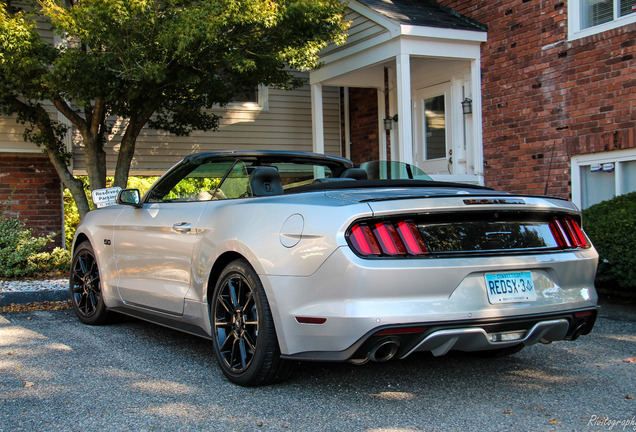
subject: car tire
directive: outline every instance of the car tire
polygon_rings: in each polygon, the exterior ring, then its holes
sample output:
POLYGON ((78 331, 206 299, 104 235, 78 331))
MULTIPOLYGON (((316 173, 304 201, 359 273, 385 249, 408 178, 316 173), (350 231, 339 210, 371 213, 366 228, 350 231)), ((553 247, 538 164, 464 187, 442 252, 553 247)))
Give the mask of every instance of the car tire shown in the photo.
POLYGON ((287 377, 291 371, 291 362, 280 358, 280 351, 270 308, 261 282, 253 268, 244 260, 240 259, 232 262, 223 270, 215 286, 210 305, 210 315, 214 348, 220 365, 225 375, 231 382, 243 386, 254 386, 271 384, 287 377))
POLYGON ((92 247, 89 241, 85 241, 76 246, 71 264, 71 269, 69 279, 69 289, 72 305, 75 312, 80 321, 89 325, 98 325, 105 324, 109 319, 109 312, 105 306, 102 294, 100 274, 98 264, 92 247))

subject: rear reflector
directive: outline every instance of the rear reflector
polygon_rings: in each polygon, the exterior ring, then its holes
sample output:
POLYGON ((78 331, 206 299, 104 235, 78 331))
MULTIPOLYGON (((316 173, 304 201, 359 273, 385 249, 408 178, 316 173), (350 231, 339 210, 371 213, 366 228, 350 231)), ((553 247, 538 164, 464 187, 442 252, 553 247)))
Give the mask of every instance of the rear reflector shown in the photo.
POLYGON ((576 319, 577 318, 594 315, 594 312, 592 311, 584 311, 580 312, 576 312, 574 315, 576 319))
POLYGON ((427 329, 425 327, 402 327, 398 328, 392 328, 381 330, 375 333, 376 336, 383 335, 407 334, 420 333, 427 329))
POLYGON ((325 323, 327 319, 326 318, 312 317, 296 317, 296 321, 299 323, 304 324, 323 324, 325 323))

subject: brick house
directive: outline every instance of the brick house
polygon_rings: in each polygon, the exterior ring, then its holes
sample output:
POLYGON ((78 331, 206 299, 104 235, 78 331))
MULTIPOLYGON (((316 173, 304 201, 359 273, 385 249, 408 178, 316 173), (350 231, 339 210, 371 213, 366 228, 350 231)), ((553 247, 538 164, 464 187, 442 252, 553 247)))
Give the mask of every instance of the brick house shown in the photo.
POLYGON ((581 0, 541 2, 528 0, 486 2, 453 0, 442 0, 441 3, 488 26, 488 41, 482 45, 482 83, 485 183, 489 186, 515 192, 548 194, 572 199, 578 205, 583 208, 616 195, 636 190, 636 25, 636 0, 581 0))
MULTIPOLYGON (((440 4, 487 26, 488 39, 481 46, 481 103, 483 151, 483 184, 516 193, 547 194, 571 199, 582 209, 616 195, 636 190, 636 24, 636 0, 589 0, 542 2, 527 0, 484 2, 460 0, 441 0, 440 4)), ((365 159, 374 148, 383 145, 372 141, 377 130, 369 119, 376 116, 375 92, 369 89, 349 88, 351 125, 351 156, 354 161, 365 159)), ((459 169, 456 158, 458 141, 456 132, 446 155, 433 151, 433 160, 448 161, 448 173, 436 172, 434 177, 460 181, 470 180, 459 169)), ((418 140, 427 140, 418 136, 422 128, 413 127, 413 153, 417 152, 418 140)), ((415 163, 428 172, 429 162, 415 159, 415 163)), ((397 0, 392 3, 403 8, 413 4, 408 1, 397 0)), ((390 16, 392 11, 382 11, 372 1, 361 1, 390 16)), ((411 101, 417 105, 417 89, 412 89, 411 101)), ((411 113, 415 126, 418 115, 416 105, 411 113)), ((478 134, 474 134, 474 147, 479 151, 478 134)), ((441 81, 449 82, 453 78, 445 77, 441 81)), ((417 57, 410 55, 412 63, 417 57)))
MULTIPOLYGON (((584 207, 617 194, 636 190, 636 70, 635 65, 636 14, 624 0, 579 0, 566 3, 516 0, 506 2, 386 0, 350 0, 347 18, 353 23, 345 46, 329 46, 323 52, 324 66, 308 74, 308 85, 291 93, 261 87, 253 100, 233 104, 220 113, 224 118, 219 131, 177 138, 149 129, 140 134, 131 175, 159 175, 181 157, 195 151, 251 148, 304 150, 347 156, 356 162, 387 158, 414 163, 437 179, 483 184, 512 192, 548 194, 568 198, 584 207)), ((35 191, 39 182, 50 192, 50 209, 34 208, 28 196, 16 193, 12 202, 13 210, 25 215, 43 232, 60 232, 63 225, 44 225, 60 216, 61 203, 60 183, 47 161, 33 145, 21 141, 22 128, 11 119, 0 118, 0 201, 6 200, 14 185, 34 183, 24 191, 35 191), (50 215, 46 221, 36 217, 50 215)), ((85 172, 81 143, 68 143, 74 154, 73 170, 77 175, 85 172)), ((108 166, 113 168, 117 151, 109 149, 108 166)))

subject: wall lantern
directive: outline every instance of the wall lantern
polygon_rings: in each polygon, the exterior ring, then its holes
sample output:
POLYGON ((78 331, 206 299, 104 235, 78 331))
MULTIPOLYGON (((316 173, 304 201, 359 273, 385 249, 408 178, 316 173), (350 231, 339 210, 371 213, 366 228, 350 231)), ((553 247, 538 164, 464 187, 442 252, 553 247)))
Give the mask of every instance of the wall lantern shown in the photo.
POLYGON ((464 115, 473 113, 472 112, 472 101, 470 98, 466 98, 461 102, 463 113, 464 115))
POLYGON ((385 131, 388 131, 392 130, 393 122, 397 122, 398 120, 398 115, 396 114, 392 117, 387 117, 383 120, 384 124, 384 127, 385 131))

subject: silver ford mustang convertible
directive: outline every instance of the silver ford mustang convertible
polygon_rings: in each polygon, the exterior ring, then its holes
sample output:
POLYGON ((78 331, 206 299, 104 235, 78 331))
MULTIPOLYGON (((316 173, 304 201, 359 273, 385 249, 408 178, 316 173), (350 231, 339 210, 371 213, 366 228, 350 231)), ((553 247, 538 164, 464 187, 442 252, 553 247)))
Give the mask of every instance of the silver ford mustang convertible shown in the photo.
POLYGON ((562 199, 508 194, 482 187, 433 181, 410 164, 372 162, 356 167, 347 159, 297 152, 225 152, 191 154, 168 171, 142 197, 136 189, 124 189, 117 194, 117 204, 89 212, 75 235, 69 290, 76 315, 86 324, 104 324, 116 311, 211 339, 222 370, 229 380, 240 385, 263 385, 285 378, 297 360, 380 362, 426 351, 438 356, 454 350, 510 355, 531 344, 575 339, 591 331, 597 315, 597 297, 593 284, 598 255, 581 227, 580 214, 574 205, 562 199))

